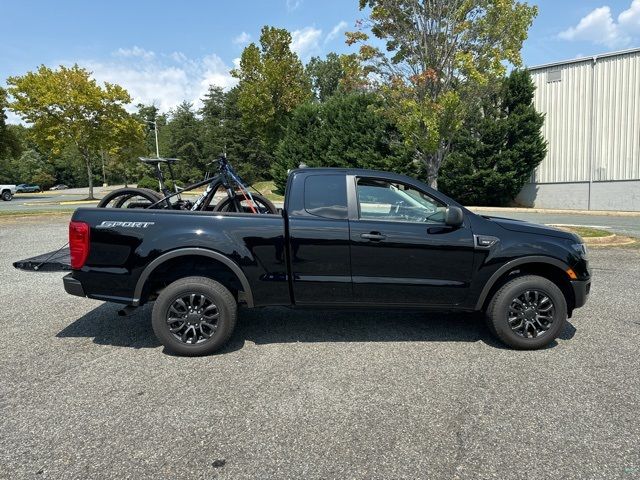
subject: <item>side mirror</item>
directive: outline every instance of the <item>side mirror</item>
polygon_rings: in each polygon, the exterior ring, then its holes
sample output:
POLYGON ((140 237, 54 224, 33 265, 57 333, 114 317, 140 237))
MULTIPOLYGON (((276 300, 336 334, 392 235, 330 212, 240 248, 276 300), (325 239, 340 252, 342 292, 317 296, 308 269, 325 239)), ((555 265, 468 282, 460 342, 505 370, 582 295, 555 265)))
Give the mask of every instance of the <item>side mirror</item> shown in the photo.
POLYGON ((460 227, 463 223, 464 215, 462 209, 458 207, 454 206, 450 206, 446 208, 445 217, 445 224, 452 227, 460 227))

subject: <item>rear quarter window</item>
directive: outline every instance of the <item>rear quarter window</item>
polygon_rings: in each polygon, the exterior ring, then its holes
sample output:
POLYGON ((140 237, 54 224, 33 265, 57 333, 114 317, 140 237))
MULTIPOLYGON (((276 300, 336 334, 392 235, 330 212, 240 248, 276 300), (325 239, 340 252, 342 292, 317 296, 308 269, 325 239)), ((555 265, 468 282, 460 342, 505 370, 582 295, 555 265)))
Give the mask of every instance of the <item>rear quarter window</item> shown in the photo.
POLYGON ((332 175, 310 175, 305 179, 304 192, 304 207, 307 212, 312 215, 325 218, 340 219, 345 219, 348 217, 347 206, 346 177, 343 175, 332 175))

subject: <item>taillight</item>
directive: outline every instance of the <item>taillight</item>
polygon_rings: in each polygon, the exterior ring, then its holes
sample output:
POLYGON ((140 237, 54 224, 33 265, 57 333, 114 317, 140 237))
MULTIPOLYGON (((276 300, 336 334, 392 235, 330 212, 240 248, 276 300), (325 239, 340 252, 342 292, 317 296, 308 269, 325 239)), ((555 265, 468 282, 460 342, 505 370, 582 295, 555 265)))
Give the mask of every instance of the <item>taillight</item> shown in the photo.
POLYGON ((85 263, 89 253, 90 237, 90 227, 86 222, 71 221, 69 225, 69 241, 71 264, 72 269, 81 269, 85 263))

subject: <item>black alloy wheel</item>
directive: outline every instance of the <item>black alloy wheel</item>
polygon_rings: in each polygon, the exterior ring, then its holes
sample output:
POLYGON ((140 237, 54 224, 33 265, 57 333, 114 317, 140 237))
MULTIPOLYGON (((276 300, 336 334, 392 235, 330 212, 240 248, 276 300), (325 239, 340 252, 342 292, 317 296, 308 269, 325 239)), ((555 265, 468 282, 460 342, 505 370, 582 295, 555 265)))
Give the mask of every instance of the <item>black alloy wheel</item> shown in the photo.
POLYGON ((511 329, 519 336, 525 338, 536 338, 546 334, 549 330, 554 320, 555 308, 554 304, 550 297, 544 292, 539 290, 527 290, 513 299, 508 311, 508 319, 511 329))
POLYGON ((233 294, 222 284, 210 278, 194 276, 176 280, 162 290, 155 301, 152 312, 152 327, 157 337, 167 350, 180 355, 191 356, 207 355, 216 352, 226 344, 235 327, 237 316, 237 301, 233 294))
POLYGON ((494 294, 487 305, 486 312, 487 324, 491 333, 506 345, 518 349, 539 349, 551 344, 562 332, 566 323, 568 312, 567 299, 560 286, 551 279, 536 275, 519 275, 507 280, 494 294))
POLYGON ((214 301, 203 294, 197 294, 193 293, 189 295, 180 295, 173 301, 166 314, 166 320, 169 330, 176 340, 189 345, 193 345, 205 342, 211 338, 215 333, 218 327, 218 321, 220 314, 214 301))

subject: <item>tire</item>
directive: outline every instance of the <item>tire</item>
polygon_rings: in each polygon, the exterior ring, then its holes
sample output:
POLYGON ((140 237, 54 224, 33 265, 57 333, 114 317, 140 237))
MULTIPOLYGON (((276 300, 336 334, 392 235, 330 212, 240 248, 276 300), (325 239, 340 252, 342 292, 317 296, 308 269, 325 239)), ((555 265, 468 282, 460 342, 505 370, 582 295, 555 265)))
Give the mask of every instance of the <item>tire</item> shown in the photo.
MULTIPOLYGON (((277 214, 277 207, 269 200, 265 197, 259 194, 251 194, 258 207, 259 213, 263 214, 267 213, 272 214, 277 214)), ((222 200, 214 207, 214 211, 219 212, 235 212, 236 210, 232 201, 230 198, 227 197, 222 200)), ((248 200, 247 202, 242 195, 238 195, 241 205, 243 213, 252 213, 248 200)))
POLYGON ((7 190, 3 191, 1 195, 0 195, 3 201, 11 201, 13 197, 13 196, 11 192, 12 191, 7 190))
POLYGON ((487 308, 486 315, 489 330, 503 343, 516 349, 530 350, 542 348, 554 341, 564 328, 567 317, 567 309, 566 300, 560 288, 553 282, 543 277, 532 275, 527 275, 514 278, 501 287, 493 296, 487 308))
MULTIPOLYGON (((122 188, 111 192, 101 199, 97 206, 99 208, 145 208, 157 202, 163 198, 160 194, 150 189, 144 188, 122 188)), ((163 208, 159 204, 156 208, 163 208)))
POLYGON ((237 303, 233 295, 221 284, 209 278, 203 277, 188 277, 173 282, 162 291, 156 300, 152 312, 152 326, 157 339, 170 351, 181 356, 196 356, 209 355, 220 349, 227 342, 235 327, 237 316, 237 303), (197 312, 197 305, 205 305, 201 314, 197 312), (208 319, 205 314, 208 310, 210 317, 217 314, 217 318, 208 319), (189 306, 196 306, 196 311, 189 313, 189 306), (170 315, 177 319, 174 323, 169 321, 170 315), (210 327, 215 319, 215 330, 210 327), (200 323, 203 318, 209 321, 200 323), (183 311, 187 316, 181 316, 183 311), (205 334, 211 334, 208 339, 205 334), (181 300, 185 308, 180 305, 181 300), (206 301, 201 300, 206 297, 206 301))

